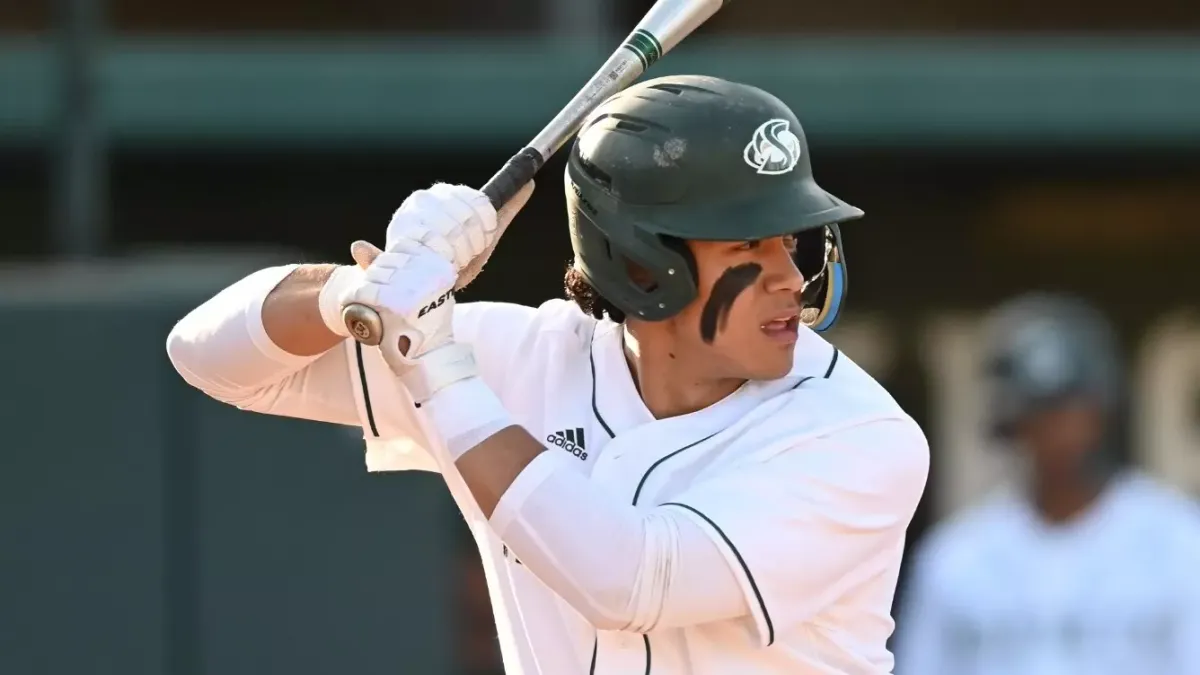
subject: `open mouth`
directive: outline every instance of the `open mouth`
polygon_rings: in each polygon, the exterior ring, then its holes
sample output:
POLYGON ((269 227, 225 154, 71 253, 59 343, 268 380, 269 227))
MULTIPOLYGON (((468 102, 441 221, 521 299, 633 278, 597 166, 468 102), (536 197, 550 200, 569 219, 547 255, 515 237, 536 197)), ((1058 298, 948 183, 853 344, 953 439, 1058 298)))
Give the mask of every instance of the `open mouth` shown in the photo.
POLYGON ((771 320, 761 325, 761 330, 771 338, 782 341, 794 341, 797 335, 800 318, 798 313, 792 313, 771 320))

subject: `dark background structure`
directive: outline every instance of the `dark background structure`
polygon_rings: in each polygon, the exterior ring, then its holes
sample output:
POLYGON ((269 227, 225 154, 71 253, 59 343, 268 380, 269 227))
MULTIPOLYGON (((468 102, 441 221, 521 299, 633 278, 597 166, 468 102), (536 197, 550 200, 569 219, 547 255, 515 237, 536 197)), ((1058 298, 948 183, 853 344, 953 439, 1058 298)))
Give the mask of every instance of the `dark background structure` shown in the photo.
MULTIPOLYGON (((240 413, 186 388, 171 370, 162 345, 172 322, 208 295, 257 267, 284 261, 346 261, 353 238, 381 239, 390 213, 410 191, 440 181, 480 184, 554 113, 649 6, 650 0, 451 0, 421 5, 373 0, 57 1, 0 4, 0 367, 4 380, 0 444, 0 672, 25 675, 95 673, 195 675, 370 673, 473 675, 497 672, 494 635, 475 551, 437 476, 366 474, 358 431, 240 413)), ((699 71, 766 87, 791 104, 807 128, 819 182, 868 214, 845 228, 852 282, 846 318, 832 338, 877 375, 926 428, 934 448, 933 476, 910 541, 995 479, 999 461, 982 437, 973 335, 981 311, 1014 293, 1037 288, 1075 291, 1100 303, 1118 324, 1133 374, 1135 411, 1127 457, 1183 488, 1200 489, 1200 326, 1195 317, 1200 279, 1200 5, 1160 0, 1079 8, 1067 2, 740 0, 655 67, 655 74, 699 71)), ((466 298, 535 303, 558 295, 568 256, 559 156, 543 172, 537 191, 466 298)))

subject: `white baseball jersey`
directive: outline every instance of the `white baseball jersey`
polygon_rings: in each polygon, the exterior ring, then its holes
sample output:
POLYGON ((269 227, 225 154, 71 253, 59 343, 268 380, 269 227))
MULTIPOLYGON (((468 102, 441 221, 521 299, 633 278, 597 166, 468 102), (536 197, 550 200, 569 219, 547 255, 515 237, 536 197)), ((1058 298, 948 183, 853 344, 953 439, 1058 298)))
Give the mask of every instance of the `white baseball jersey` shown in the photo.
POLYGON ((1194 502, 1135 472, 1118 478, 1091 509, 1066 525, 1052 526, 1043 522, 1024 497, 1009 489, 937 527, 919 549, 910 592, 905 595, 897 636, 896 653, 898 675, 1061 675, 1200 674, 1200 515, 1194 502))
MULTIPOLYGON (((656 421, 641 400, 624 356, 621 326, 589 318, 567 301, 551 301, 538 308, 498 303, 464 303, 455 307, 455 340, 473 345, 481 374, 517 422, 613 496, 639 509, 672 508, 699 524, 719 548, 750 609, 741 618, 637 632, 598 630, 511 554, 452 467, 444 476, 480 547, 507 673, 524 675, 889 673, 893 660, 885 645, 894 627, 891 609, 907 527, 925 487, 929 450, 923 434, 880 385, 817 334, 802 328, 792 372, 781 380, 751 383, 706 410, 656 421)), ((427 449, 431 443, 408 396, 376 350, 350 342, 316 359, 291 356, 269 342, 259 319, 262 298, 287 271, 261 271, 196 310, 175 329, 168 347, 177 369, 191 383, 239 407, 275 414, 362 425, 367 439, 367 465, 371 471, 438 470, 427 449)))

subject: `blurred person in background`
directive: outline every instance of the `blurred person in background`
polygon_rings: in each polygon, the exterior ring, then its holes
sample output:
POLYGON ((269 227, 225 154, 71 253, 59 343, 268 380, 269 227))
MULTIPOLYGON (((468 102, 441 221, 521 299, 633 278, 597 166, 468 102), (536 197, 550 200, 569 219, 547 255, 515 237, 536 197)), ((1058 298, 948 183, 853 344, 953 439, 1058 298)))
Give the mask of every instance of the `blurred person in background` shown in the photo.
POLYGON ((1126 415, 1122 368, 1110 326, 1093 308, 1073 297, 1030 293, 997 308, 987 324, 987 373, 994 434, 1017 452, 1022 480, 973 508, 935 527, 919 547, 897 629, 896 659, 898 675, 1003 675, 1132 674, 1181 675, 1200 673, 1200 512, 1191 500, 1119 461, 1126 415))

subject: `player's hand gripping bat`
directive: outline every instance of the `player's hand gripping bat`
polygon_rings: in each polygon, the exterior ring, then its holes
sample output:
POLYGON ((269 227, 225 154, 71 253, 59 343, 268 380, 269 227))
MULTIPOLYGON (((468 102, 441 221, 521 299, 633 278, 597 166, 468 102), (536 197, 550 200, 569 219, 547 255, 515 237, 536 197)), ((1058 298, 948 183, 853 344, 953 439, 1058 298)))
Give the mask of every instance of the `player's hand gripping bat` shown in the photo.
MULTIPOLYGON (((547 159, 574 135, 587 117, 610 96, 628 87, 655 62, 732 0, 658 0, 642 19, 626 40, 607 60, 600 69, 528 145, 510 159, 482 188, 497 211, 536 175, 547 159)), ((378 346, 383 339, 383 323, 376 310, 361 304, 350 304, 344 308, 342 317, 351 335, 363 345, 378 346)))

